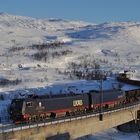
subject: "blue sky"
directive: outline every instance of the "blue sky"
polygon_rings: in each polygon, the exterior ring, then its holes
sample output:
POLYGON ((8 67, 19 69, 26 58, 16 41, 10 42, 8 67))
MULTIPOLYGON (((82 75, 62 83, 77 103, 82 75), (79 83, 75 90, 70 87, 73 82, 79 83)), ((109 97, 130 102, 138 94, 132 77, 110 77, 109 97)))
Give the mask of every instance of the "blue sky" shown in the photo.
POLYGON ((79 20, 96 23, 108 22, 117 21, 140 21, 140 0, 0 0, 0 12, 6 12, 10 14, 13 14, 27 16, 39 18, 60 18, 70 20, 79 20))

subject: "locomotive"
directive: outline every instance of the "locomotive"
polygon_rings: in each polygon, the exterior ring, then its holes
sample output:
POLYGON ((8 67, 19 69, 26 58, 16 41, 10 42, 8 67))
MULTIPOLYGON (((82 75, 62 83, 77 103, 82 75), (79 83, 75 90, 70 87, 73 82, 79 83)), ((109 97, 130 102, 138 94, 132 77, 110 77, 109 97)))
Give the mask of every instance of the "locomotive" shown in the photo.
POLYGON ((46 96, 47 95, 38 96, 34 96, 22 99, 13 99, 10 106, 10 117, 13 121, 15 124, 25 122, 36 121, 46 119, 61 117, 67 116, 71 116, 92 111, 99 111, 99 110, 102 105, 102 108, 107 109, 123 104, 126 98, 124 93, 123 91, 114 89, 115 90, 107 90, 103 91, 102 99, 100 91, 96 90, 92 90, 87 93, 77 94, 65 94, 46 96))

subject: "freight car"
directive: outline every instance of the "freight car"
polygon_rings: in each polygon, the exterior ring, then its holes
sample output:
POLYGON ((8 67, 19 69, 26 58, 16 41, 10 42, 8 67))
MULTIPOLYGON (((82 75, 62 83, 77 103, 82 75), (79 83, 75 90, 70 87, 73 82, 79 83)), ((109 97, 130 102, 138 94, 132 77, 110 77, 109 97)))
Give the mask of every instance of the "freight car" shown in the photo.
POLYGON ((125 84, 121 89, 124 93, 125 100, 124 98, 125 104, 126 104, 135 102, 140 101, 140 87, 138 86, 131 85, 125 84))
POLYGON ((97 111, 102 105, 102 108, 106 109, 115 107, 124 103, 124 94, 122 91, 114 89, 110 90, 107 90, 103 91, 102 97, 100 91, 92 90, 87 93, 81 94, 64 94, 49 96, 34 96, 22 99, 13 99, 10 106, 10 116, 14 123, 17 123, 34 121, 59 117, 69 116, 81 113, 85 113, 88 111, 97 111))

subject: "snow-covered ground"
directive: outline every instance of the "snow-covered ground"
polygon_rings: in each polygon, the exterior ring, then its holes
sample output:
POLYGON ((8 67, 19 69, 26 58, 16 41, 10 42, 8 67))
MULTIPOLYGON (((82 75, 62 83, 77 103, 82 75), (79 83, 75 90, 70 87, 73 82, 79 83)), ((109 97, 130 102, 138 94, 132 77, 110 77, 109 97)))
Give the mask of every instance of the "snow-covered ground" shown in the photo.
POLYGON ((114 128, 113 128, 111 129, 110 129, 106 131, 94 134, 95 135, 90 135, 82 138, 76 139, 79 140, 139 140, 139 135, 136 133, 127 133, 121 132, 114 128))
MULTIPOLYGON (((86 68, 86 72, 91 70, 95 68, 95 64, 98 64, 102 70, 112 71, 114 73, 118 72, 125 69, 137 70, 138 75, 140 71, 140 22, 131 22, 111 23, 95 24, 87 23, 80 21, 68 21, 60 19, 37 19, 28 17, 16 16, 5 13, 0 13, 0 95, 4 95, 5 101, 0 101, 0 110, 1 114, 6 113, 5 108, 10 102, 9 98, 18 97, 20 93, 20 95, 32 92, 33 93, 35 92, 39 94, 43 93, 47 93, 51 88, 51 87, 55 88, 63 84, 66 88, 67 82, 71 90, 75 90, 75 86, 79 78, 71 73, 75 67, 79 70, 86 68), (44 43, 48 45, 41 50, 35 46, 40 45, 44 43), (39 59, 35 59, 38 54, 42 57, 39 59), (56 46, 53 44, 54 42, 56 46), (7 84, 5 84, 5 80, 7 84)), ((109 133, 98 134, 101 137, 99 139, 97 135, 90 137, 98 140, 103 136, 109 133)), ((119 133, 114 130, 109 131, 110 135, 116 135, 119 133)), ((122 139, 118 136, 118 140, 122 140, 122 139)), ((86 88, 84 89, 83 85, 80 86, 85 90, 86 88)))

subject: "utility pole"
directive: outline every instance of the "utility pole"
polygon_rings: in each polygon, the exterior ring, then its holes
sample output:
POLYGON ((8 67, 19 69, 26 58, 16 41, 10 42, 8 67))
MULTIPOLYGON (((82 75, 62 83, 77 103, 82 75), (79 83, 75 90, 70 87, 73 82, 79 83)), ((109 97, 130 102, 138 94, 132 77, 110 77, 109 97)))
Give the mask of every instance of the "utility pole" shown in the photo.
POLYGON ((103 76, 101 72, 100 78, 101 76, 100 81, 100 106, 99 119, 101 121, 103 121, 103 113, 102 115, 103 111, 103 106, 102 108, 103 102, 103 76))

